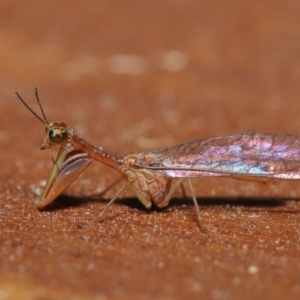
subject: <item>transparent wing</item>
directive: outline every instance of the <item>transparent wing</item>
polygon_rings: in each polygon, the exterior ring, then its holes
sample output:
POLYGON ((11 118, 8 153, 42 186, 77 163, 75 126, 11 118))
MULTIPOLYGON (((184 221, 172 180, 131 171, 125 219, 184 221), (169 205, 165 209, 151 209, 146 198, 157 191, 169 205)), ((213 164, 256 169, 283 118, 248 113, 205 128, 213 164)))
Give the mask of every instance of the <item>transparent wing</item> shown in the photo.
POLYGON ((223 136, 194 141, 153 152, 143 153, 139 153, 133 167, 139 169, 148 169, 162 174, 169 177, 190 177, 213 176, 238 176, 261 177, 267 177, 291 179, 300 179, 300 136, 271 133, 251 133, 247 134, 223 136))

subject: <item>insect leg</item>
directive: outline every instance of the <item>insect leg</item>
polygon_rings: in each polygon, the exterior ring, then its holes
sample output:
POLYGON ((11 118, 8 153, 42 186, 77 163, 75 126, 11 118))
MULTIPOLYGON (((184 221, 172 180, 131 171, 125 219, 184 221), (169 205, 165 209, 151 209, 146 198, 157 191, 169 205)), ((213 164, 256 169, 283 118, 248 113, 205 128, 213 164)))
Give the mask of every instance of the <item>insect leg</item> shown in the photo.
POLYGON ((181 185, 180 185, 183 196, 183 198, 185 198, 186 200, 187 197, 184 185, 183 186, 183 182, 182 181, 181 185))
POLYGON ((198 223, 201 231, 204 233, 207 233, 202 223, 202 219, 201 217, 199 208, 197 200, 192 186, 190 178, 188 176, 188 180, 190 188, 192 195, 192 197, 196 211, 198 223))
POLYGON ((111 199, 100 213, 99 216, 100 220, 103 217, 106 211, 109 207, 112 203, 113 204, 118 197, 120 193, 124 190, 128 183, 128 181, 123 184, 123 185, 118 191, 115 196, 111 199))
POLYGON ((182 178, 178 179, 172 187, 173 188, 170 188, 171 180, 167 182, 167 186, 164 199, 163 200, 159 205, 159 207, 164 207, 168 205, 174 193, 182 183, 184 179, 185 178, 182 178))
POLYGON ((146 208, 150 208, 152 205, 151 199, 150 198, 148 199, 144 195, 140 192, 138 190, 135 186, 131 185, 129 186, 130 188, 134 193, 140 201, 146 208))
MULTIPOLYGON (((170 191, 171 187, 172 179, 168 179, 167 181, 166 190, 164 196, 168 195, 170 191)), ((185 188, 182 181, 180 185, 180 186, 183 197, 183 198, 187 198, 186 191, 185 193, 185 188)), ((177 187, 176 188, 177 190, 177 187)))
POLYGON ((93 225, 94 223, 103 217, 106 211, 109 207, 110 205, 114 203, 114 202, 118 197, 120 193, 124 190, 128 183, 129 182, 125 182, 121 188, 118 191, 112 199, 108 202, 104 208, 100 213, 99 216, 88 222, 83 223, 78 225, 79 228, 82 228, 93 225))
MULTIPOLYGON (((164 206, 168 205, 168 204, 174 193, 178 188, 180 186, 184 195, 185 198, 186 196, 184 188, 183 183, 184 178, 180 178, 182 179, 178 179, 171 189, 170 188, 171 179, 170 182, 168 179, 167 185, 165 198, 163 200, 160 204, 160 207, 164 207, 164 206)), ((196 211, 197 219, 200 229, 203 233, 206 233, 206 231, 202 223, 202 219, 200 213, 199 207, 197 201, 191 182, 189 176, 188 179, 189 185, 192 195, 192 197, 196 211)))

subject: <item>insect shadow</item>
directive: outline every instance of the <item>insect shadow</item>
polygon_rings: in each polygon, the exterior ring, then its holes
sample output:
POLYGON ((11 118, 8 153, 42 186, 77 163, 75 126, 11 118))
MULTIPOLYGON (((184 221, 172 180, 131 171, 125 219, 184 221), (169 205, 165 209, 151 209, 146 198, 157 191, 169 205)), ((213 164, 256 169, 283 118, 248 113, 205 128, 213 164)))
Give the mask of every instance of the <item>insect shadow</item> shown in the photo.
MULTIPOLYGON (((202 207, 224 206, 235 207, 265 207, 267 208, 284 206, 286 202, 293 200, 294 201, 299 201, 299 198, 283 197, 244 197, 210 197, 198 198, 198 205, 202 207)), ((82 197, 64 194, 57 198, 46 207, 38 210, 45 211, 53 211, 69 209, 71 207, 79 207, 89 203, 101 203, 106 204, 110 200, 106 198, 96 198, 82 197)), ((182 207, 183 205, 187 207, 194 206, 192 199, 189 197, 178 197, 172 198, 172 200, 167 207, 161 208, 154 205, 148 210, 136 197, 119 198, 115 203, 123 205, 137 210, 146 212, 157 211, 163 211, 171 207, 182 207)), ((297 213, 294 209, 290 212, 297 213)), ((285 208, 284 212, 286 212, 285 208)))

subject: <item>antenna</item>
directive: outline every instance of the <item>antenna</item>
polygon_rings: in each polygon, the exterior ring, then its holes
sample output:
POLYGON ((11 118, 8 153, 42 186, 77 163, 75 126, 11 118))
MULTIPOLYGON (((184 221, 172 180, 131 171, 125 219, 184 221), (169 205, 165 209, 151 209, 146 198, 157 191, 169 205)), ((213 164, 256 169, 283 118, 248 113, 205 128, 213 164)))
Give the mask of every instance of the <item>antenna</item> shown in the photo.
POLYGON ((19 99, 28 110, 37 118, 43 123, 45 124, 49 124, 46 117, 40 101, 38 95, 38 90, 36 86, 35 89, 35 95, 41 111, 44 118, 44 120, 36 114, 22 98, 18 92, 16 90, 14 91, 17 96, 19 99))
POLYGON ((50 123, 48 122, 46 117, 41 103, 38 95, 38 89, 36 85, 35 90, 35 95, 41 111, 43 116, 46 123, 46 124, 50 123))

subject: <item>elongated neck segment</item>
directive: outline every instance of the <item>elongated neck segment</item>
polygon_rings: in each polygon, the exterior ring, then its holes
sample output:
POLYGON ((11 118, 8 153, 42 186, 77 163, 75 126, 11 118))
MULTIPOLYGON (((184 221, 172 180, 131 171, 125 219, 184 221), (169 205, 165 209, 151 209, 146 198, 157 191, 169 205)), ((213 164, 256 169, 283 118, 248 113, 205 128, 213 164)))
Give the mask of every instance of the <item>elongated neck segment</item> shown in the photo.
POLYGON ((119 171, 120 166, 122 165, 123 159, 104 151, 102 148, 97 148, 83 139, 78 133, 75 129, 70 129, 73 131, 71 135, 73 144, 76 148, 78 150, 82 152, 86 153, 93 159, 102 163, 119 171))

